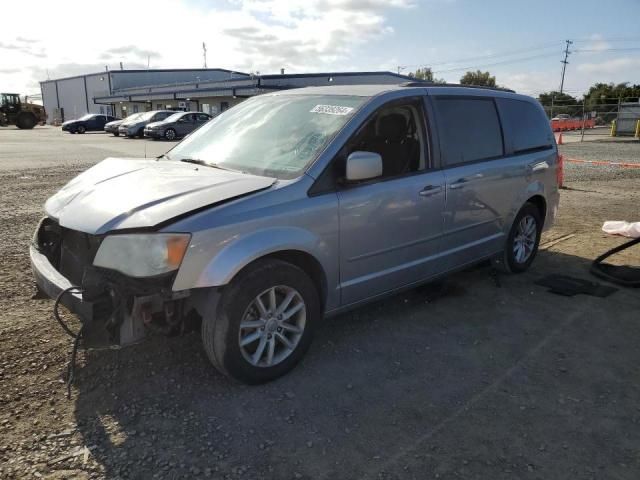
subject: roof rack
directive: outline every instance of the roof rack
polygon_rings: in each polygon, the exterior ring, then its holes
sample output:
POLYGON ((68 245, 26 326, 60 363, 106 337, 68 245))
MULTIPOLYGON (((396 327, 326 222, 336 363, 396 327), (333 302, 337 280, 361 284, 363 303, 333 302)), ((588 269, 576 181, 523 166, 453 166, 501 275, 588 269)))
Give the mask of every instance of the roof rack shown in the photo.
POLYGON ((495 87, 472 85, 467 85, 447 83, 439 83, 424 81, 410 81, 399 84, 403 87, 422 87, 426 86, 433 87, 449 87, 470 88, 490 90, 505 91, 505 92, 516 93, 514 90, 506 88, 500 87, 495 87))

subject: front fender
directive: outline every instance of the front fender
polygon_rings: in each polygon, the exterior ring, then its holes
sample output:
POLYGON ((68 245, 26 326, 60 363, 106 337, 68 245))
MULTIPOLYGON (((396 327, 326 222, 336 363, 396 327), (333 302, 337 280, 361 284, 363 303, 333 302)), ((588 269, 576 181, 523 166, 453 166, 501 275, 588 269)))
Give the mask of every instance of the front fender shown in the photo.
POLYGON ((266 255, 285 250, 294 250, 306 253, 314 257, 324 268, 323 256, 327 254, 327 246, 316 236, 307 230, 297 227, 276 227, 258 230, 228 241, 212 257, 204 259, 203 252, 196 248, 196 252, 187 254, 174 283, 173 290, 220 286, 228 284, 239 271, 253 261, 266 255))

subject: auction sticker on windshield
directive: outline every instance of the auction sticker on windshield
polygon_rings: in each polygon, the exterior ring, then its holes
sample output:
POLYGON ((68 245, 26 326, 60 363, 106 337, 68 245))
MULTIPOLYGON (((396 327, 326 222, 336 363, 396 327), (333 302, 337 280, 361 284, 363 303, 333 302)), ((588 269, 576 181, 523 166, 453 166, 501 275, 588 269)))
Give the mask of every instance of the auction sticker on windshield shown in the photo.
POLYGON ((353 111, 353 107, 338 106, 328 105, 317 105, 309 111, 312 113, 319 113, 335 115, 346 115, 353 111))

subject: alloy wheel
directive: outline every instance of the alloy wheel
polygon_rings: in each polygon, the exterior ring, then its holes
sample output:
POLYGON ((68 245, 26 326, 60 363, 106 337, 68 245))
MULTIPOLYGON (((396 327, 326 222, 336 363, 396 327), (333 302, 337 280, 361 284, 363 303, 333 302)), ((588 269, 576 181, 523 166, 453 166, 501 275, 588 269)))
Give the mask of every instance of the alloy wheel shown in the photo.
POLYGON ((513 242, 513 252, 515 261, 521 264, 525 263, 531 255, 535 247, 537 236, 537 223, 535 219, 532 215, 526 215, 521 218, 516 231, 513 242))
POLYGON ((280 363, 293 353, 301 340, 305 327, 307 315, 305 302, 299 292, 294 288, 283 285, 279 285, 269 288, 256 296, 245 311, 241 320, 238 341, 243 356, 251 365, 259 367, 272 367, 280 363))

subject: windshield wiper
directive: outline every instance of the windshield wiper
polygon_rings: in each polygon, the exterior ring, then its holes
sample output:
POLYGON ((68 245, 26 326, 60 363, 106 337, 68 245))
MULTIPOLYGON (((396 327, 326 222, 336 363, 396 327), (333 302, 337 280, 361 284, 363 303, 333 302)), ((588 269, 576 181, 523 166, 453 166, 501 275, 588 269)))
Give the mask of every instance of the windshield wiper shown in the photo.
POLYGON ((197 164, 198 165, 213 166, 213 165, 206 162, 204 160, 191 158, 184 158, 180 159, 181 162, 197 164))
POLYGON ((213 168, 230 171, 237 171, 224 167, 223 167, 215 163, 207 162, 205 160, 199 159, 187 158, 184 158, 180 159, 181 162, 197 164, 198 165, 207 166, 213 168))

